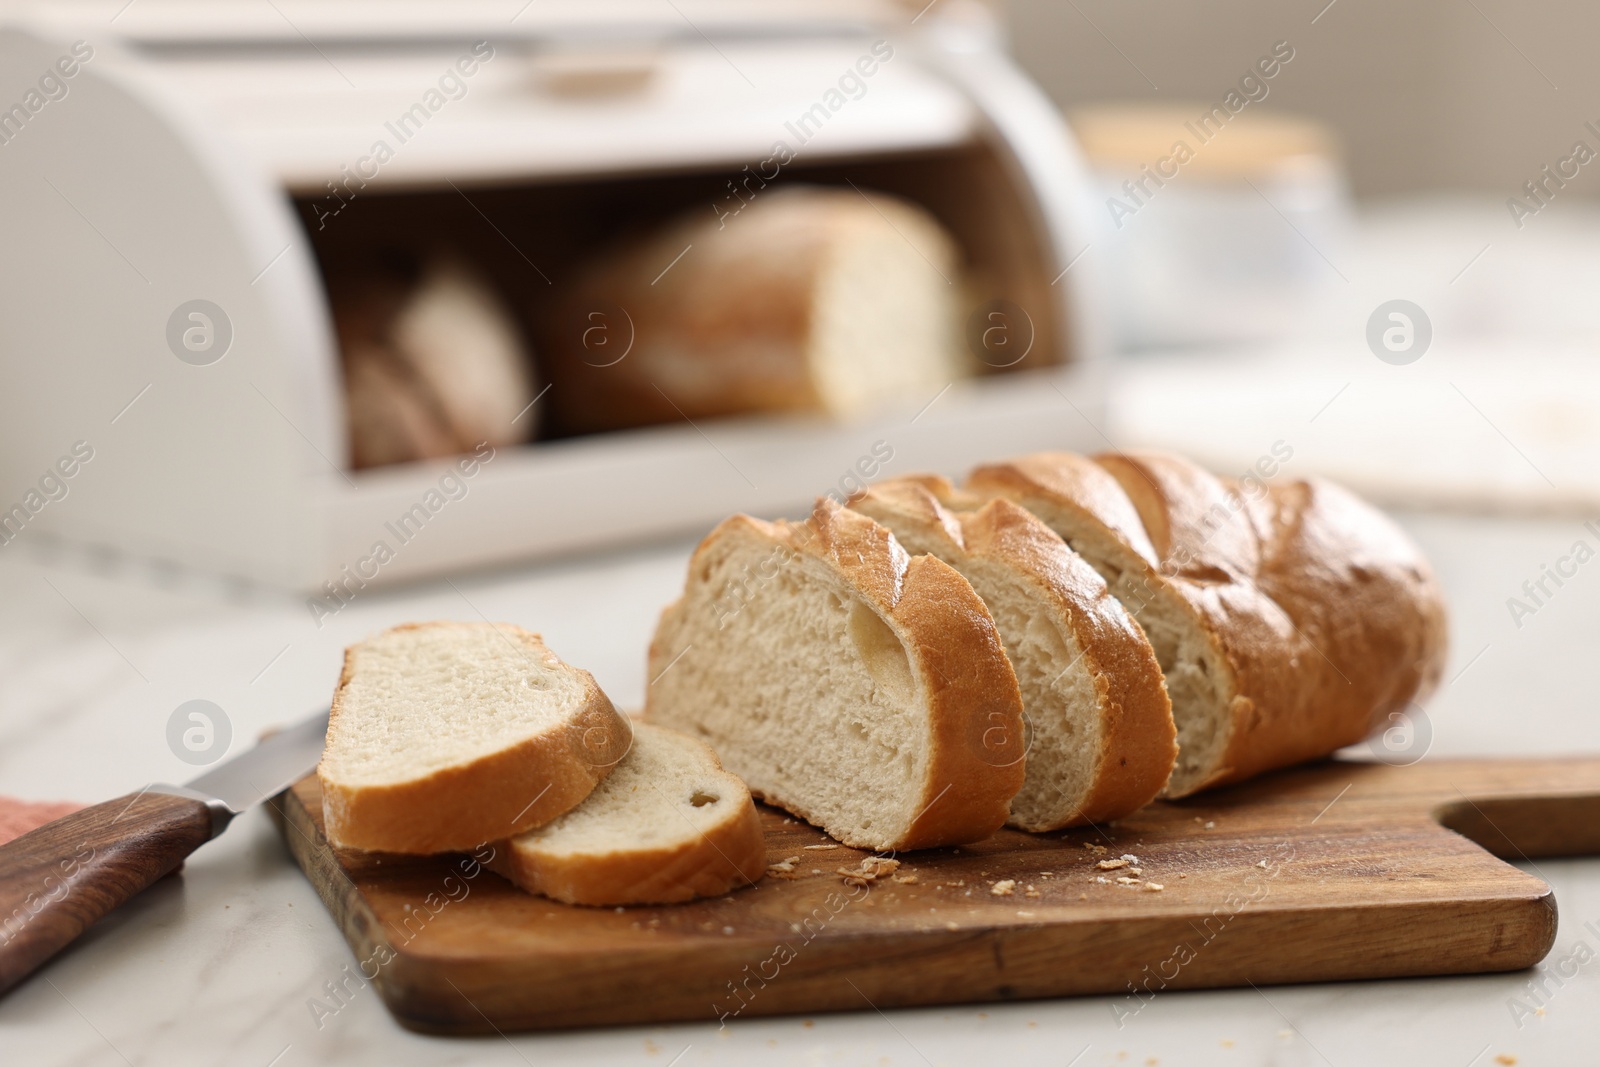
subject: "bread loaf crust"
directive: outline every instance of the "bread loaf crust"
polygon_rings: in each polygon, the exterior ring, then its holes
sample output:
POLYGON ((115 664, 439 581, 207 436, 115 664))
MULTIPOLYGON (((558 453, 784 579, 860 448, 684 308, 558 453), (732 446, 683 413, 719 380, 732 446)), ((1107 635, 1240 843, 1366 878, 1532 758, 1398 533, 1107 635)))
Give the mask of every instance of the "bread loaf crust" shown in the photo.
POLYGON ((1253 490, 1216 477, 1183 458, 1165 453, 1135 452, 1083 457, 1047 453, 978 469, 969 484, 978 490, 1006 495, 1040 511, 1063 507, 1097 519, 1109 534, 1156 564, 1141 579, 1180 595, 1227 666, 1229 700, 1225 742, 1209 774, 1184 792, 1215 786, 1323 755, 1361 740, 1389 714, 1430 692, 1442 669, 1446 630, 1443 596, 1419 550, 1381 513, 1326 481, 1298 481, 1253 490), (1138 532, 1128 530, 1129 508, 1137 517, 1138 532))
MULTIPOLYGON (((922 783, 910 805, 912 820, 893 834, 862 835, 823 824, 801 797, 787 796, 744 772, 751 792, 813 822, 851 846, 881 849, 915 849, 983 840, 1005 823, 1010 801, 1024 781, 1021 695, 990 614, 966 580, 945 563, 928 556, 910 557, 885 528, 822 497, 807 521, 770 523, 739 514, 723 522, 701 543, 688 565, 692 581, 701 561, 725 537, 752 536, 822 562, 891 625, 909 656, 926 700, 930 741, 922 783)), ((677 652, 664 641, 683 600, 667 608, 651 648, 651 677, 657 677, 677 652)), ((651 688, 645 717, 682 727, 678 709, 662 709, 659 692, 651 688)), ((741 774, 734 750, 725 745, 721 755, 741 774)))
MULTIPOLYGON (((586 694, 563 726, 463 764, 441 769, 409 781, 382 785, 349 785, 338 781, 319 766, 327 837, 337 847, 414 854, 469 850, 538 827, 580 803, 626 753, 633 737, 630 724, 616 710, 588 672, 560 664, 581 679, 586 694)), ((541 661, 561 663, 537 635, 508 623, 493 627, 541 661)), ((329 742, 338 736, 344 693, 352 677, 357 645, 346 650, 344 665, 330 709, 329 742)), ((394 630, 414 630, 475 624, 425 623, 401 625, 394 630)))
POLYGON ((1055 533, 1025 509, 1003 498, 986 502, 961 494, 944 477, 923 475, 880 482, 850 501, 852 507, 902 530, 911 523, 927 544, 930 538, 940 543, 939 556, 986 558, 1002 564, 1027 586, 1056 623, 1070 632, 1096 687, 1101 721, 1092 782, 1072 819, 1022 828, 1037 831, 1114 819, 1138 810, 1161 793, 1178 753, 1170 703, 1155 655, 1141 628, 1109 592, 1103 579, 1055 533))
POLYGON ((1357 742, 1388 720, 1388 715, 1432 694, 1440 679, 1448 646, 1447 612, 1441 589, 1422 551, 1391 520, 1353 494, 1326 480, 1309 479, 1271 487, 1266 497, 1245 497, 1263 548, 1257 582, 1264 592, 1284 607, 1307 637, 1316 643, 1346 686, 1341 691, 1346 697, 1346 715, 1335 737, 1339 745, 1357 742))
POLYGON ((1195 785, 1207 787, 1236 781, 1262 771, 1321 756, 1364 735, 1330 744, 1334 724, 1347 720, 1348 687, 1313 640, 1287 611, 1257 583, 1262 547, 1241 495, 1231 493, 1221 480, 1181 457, 1152 453, 1118 453, 1093 457, 1117 479, 1139 512, 1157 554, 1160 572, 1191 606, 1209 632, 1216 634, 1234 680, 1223 751, 1210 776, 1195 785))
MULTIPOLYGON (((982 497, 1003 496, 1016 501, 1026 501, 1024 506, 1038 514, 1053 508, 1065 511, 1102 529, 1105 534, 1154 567, 1159 559, 1135 506, 1111 472, 1083 456, 1071 453, 1043 452, 976 467, 966 480, 966 488, 982 497)), ((1057 526, 1046 513, 1040 515, 1048 525, 1057 526)))

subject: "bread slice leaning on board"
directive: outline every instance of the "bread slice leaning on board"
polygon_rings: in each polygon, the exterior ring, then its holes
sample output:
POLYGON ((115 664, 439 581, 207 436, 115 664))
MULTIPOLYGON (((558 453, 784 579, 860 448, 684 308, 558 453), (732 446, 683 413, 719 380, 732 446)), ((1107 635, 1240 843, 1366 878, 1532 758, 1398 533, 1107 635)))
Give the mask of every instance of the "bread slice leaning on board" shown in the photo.
POLYGON ((1001 498, 982 503, 938 476, 914 476, 880 482, 850 499, 850 506, 889 528, 908 552, 928 554, 947 561, 968 580, 992 613, 1019 683, 1028 729, 1025 784, 1012 802, 1009 824, 1032 832, 1111 820, 1138 810, 1162 792, 1178 754, 1171 709, 1157 659, 1141 628, 1109 593, 1105 581, 1055 533, 1026 510, 1001 498))
POLYGON ((1035 513, 1102 574, 1111 590, 1146 630, 1165 674, 1178 734, 1179 758, 1165 793, 1180 796, 1321 756, 1363 739, 1389 715, 1430 692, 1442 671, 1447 629, 1442 594, 1422 554, 1390 519, 1350 494, 1321 480, 1245 484, 1218 478, 1180 456, 1138 451, 1093 457, 1047 452, 976 468, 965 485, 976 496, 1008 498, 1035 513))
POLYGON ((350 647, 332 704, 324 753, 318 768, 327 837, 334 846, 415 854, 468 850, 538 827, 579 804, 628 752, 632 730, 587 672, 564 664, 535 634, 510 625, 437 622, 399 626, 350 647))
POLYGON ((745 783, 724 770, 710 747, 693 738, 659 726, 636 723, 631 750, 580 805, 546 825, 498 845, 489 866, 525 890, 568 903, 601 906, 675 903, 699 897, 719 896, 759 880, 766 868, 766 849, 759 817, 745 783))
POLYGON ((705 739, 758 796, 798 814, 850 846, 883 850, 951 845, 983 839, 1002 826, 1024 777, 1021 695, 992 616, 964 577, 934 556, 910 556, 885 527, 824 497, 805 523, 770 523, 740 515, 724 521, 700 544, 691 559, 684 595, 665 610, 650 648, 645 718, 705 739))

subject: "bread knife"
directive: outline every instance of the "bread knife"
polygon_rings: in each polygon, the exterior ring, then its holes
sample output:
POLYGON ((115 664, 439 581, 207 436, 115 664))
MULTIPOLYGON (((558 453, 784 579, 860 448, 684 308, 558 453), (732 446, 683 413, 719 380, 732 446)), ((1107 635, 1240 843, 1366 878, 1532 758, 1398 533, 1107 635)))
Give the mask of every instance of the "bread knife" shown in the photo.
POLYGON ((221 833, 237 814, 281 792, 315 768, 322 753, 329 715, 326 710, 277 733, 183 785, 154 784, 132 794, 85 808, 40 827, 0 847, 0 995, 10 989, 102 917, 180 865, 189 854, 221 833))

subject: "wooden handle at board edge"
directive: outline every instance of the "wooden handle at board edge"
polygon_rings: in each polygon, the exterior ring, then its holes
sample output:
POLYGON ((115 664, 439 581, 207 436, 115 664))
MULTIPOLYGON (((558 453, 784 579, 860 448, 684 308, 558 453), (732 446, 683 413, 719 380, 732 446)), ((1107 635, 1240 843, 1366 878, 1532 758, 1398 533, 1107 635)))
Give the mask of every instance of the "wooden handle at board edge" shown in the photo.
POLYGON ((146 790, 81 809, 0 846, 0 995, 7 991, 83 933, 92 924, 171 871, 213 835, 213 814, 202 800, 146 790))

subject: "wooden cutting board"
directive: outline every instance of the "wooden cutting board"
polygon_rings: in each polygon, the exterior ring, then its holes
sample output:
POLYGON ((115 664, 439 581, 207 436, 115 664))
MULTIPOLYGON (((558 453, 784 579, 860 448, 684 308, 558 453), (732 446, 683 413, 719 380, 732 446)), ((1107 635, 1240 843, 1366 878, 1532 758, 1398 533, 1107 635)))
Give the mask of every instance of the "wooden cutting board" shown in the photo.
POLYGON ((1112 1011, 1135 1014, 1159 990, 1512 970, 1532 966, 1550 950, 1556 930, 1556 904, 1547 883, 1500 860, 1600 853, 1600 758, 1534 760, 1430 761, 1407 767, 1333 761, 1300 768, 1183 802, 1156 804, 1112 827, 1039 835, 1005 831, 976 846, 902 854, 898 877, 852 887, 837 872, 868 854, 828 843, 819 830, 764 809, 770 863, 799 856, 795 877, 773 877, 727 897, 673 906, 589 910, 524 894, 466 856, 416 858, 335 852, 323 837, 319 785, 309 777, 274 801, 285 839, 356 953, 344 984, 351 993, 369 978, 399 1021, 412 1029, 451 1034, 753 1016, 1089 994, 1121 994, 1112 1011), (1140 875, 1096 865, 1124 854, 1137 856, 1140 875))

